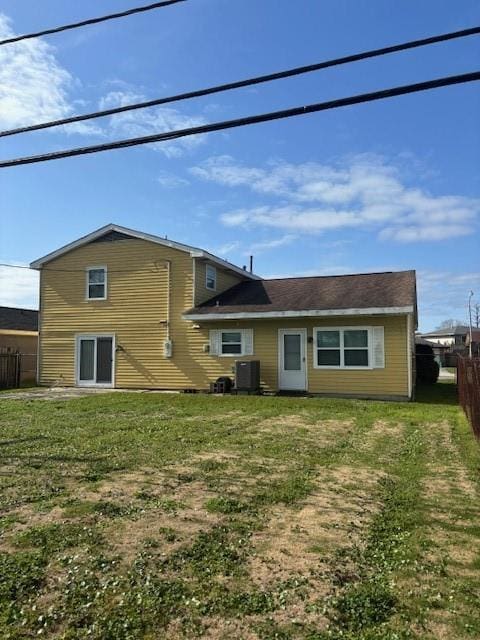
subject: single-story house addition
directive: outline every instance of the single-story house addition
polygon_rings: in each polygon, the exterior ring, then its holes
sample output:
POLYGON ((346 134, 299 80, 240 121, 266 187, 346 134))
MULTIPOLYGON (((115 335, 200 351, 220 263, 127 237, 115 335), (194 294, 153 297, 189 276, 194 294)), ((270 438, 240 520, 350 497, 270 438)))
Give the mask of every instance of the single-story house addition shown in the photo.
POLYGON ((415 271, 275 279, 264 279, 203 250, 163 238, 110 224, 30 264, 40 271, 40 300, 39 383, 101 387, 204 390, 220 376, 231 375, 236 359, 259 359, 262 385, 269 391, 294 390, 322 394, 385 398, 412 399, 414 381, 414 332, 417 325, 415 271))

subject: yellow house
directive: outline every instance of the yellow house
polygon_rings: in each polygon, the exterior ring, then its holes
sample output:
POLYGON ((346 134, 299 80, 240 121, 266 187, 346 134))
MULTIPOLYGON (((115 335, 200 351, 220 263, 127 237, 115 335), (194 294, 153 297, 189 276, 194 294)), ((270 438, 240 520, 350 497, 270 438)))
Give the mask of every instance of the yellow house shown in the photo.
MULTIPOLYGON (((12 307, 0 306, 0 354, 11 353, 21 353, 19 381, 23 383, 34 381, 36 377, 37 363, 38 325, 38 312, 35 310, 12 307)), ((0 376, 0 385, 2 384, 1 375, 0 376)))
POLYGON ((200 249, 115 225, 109 224, 31 263, 40 273, 40 320, 38 383, 50 385, 187 390, 205 390, 220 376, 232 377, 236 361, 259 360, 261 384, 266 391, 295 391, 333 395, 405 399, 412 399, 414 383, 413 355, 416 320, 415 271, 267 280, 200 249))

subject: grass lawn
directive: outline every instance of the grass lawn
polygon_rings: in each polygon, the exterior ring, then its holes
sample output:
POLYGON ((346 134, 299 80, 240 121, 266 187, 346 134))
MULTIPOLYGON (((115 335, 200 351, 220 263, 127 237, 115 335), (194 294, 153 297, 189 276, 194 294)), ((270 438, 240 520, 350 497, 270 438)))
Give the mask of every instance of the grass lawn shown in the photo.
POLYGON ((480 512, 479 491, 480 449, 455 401, 453 384, 438 384, 420 393, 416 404, 331 399, 113 393, 71 400, 0 399, 0 637, 117 640, 147 638, 309 639, 391 640, 440 638, 456 640, 480 637, 480 512))

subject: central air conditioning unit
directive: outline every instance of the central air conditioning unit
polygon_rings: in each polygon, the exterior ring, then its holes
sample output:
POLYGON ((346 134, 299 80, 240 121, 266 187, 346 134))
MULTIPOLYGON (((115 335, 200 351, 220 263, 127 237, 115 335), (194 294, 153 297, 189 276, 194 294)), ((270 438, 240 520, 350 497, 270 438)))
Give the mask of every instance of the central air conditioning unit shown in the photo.
POLYGON ((259 392, 260 388, 260 361, 256 360, 250 360, 246 361, 235 361, 235 390, 238 391, 259 392))

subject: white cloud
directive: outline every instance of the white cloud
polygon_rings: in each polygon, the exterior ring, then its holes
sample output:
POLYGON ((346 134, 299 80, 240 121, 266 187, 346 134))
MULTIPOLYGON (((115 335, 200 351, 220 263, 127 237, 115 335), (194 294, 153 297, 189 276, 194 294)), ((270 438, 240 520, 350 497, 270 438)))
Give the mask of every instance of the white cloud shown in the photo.
POLYGON ((354 227, 362 224, 362 220, 353 212, 330 209, 312 208, 307 209, 292 205, 280 207, 258 207, 250 209, 242 209, 226 213, 221 216, 222 222, 228 226, 263 226, 307 233, 323 231, 345 227, 354 227))
POLYGON ((181 177, 167 171, 161 170, 158 175, 157 180, 162 187, 171 189, 180 187, 188 185, 189 181, 181 177))
MULTIPOLYGON (((202 125, 207 121, 201 116, 191 116, 183 114, 174 108, 160 107, 156 107, 135 111, 129 111, 111 116, 108 125, 109 132, 120 138, 146 136, 178 129, 183 129, 202 125)), ((163 153, 168 157, 178 157, 202 144, 206 138, 202 134, 189 137, 181 138, 175 141, 152 143, 147 146, 163 153)), ((100 104, 101 110, 147 100, 144 95, 130 91, 114 91, 109 93, 101 99, 100 104)))
POLYGON ((228 242, 218 247, 211 250, 212 254, 222 257, 226 256, 239 249, 240 245, 239 241, 231 241, 233 242, 228 242))
POLYGON ((266 251, 283 246, 290 244, 296 239, 296 235, 288 234, 281 237, 262 242, 252 244, 246 254, 251 255, 258 255, 266 251))
POLYGON ((436 241, 458 237, 474 233, 480 211, 480 199, 454 195, 433 195, 423 189, 408 185, 400 168, 380 157, 371 155, 358 155, 331 166, 314 163, 295 164, 280 162, 262 168, 250 167, 237 163, 229 156, 212 157, 189 171, 196 177, 230 187, 244 187, 260 195, 276 198, 279 204, 225 212, 221 219, 227 226, 249 225, 301 231, 311 233, 346 227, 361 227, 378 231, 380 239, 402 242, 436 241))
POLYGON ((469 226, 458 224, 437 224, 439 225, 431 224, 427 226, 396 226, 388 227, 382 230, 379 237, 382 239, 392 239, 397 241, 406 243, 411 242, 434 241, 447 240, 471 234, 473 230, 469 226))
MULTIPOLYGON (((72 114, 74 110, 69 94, 75 82, 70 73, 56 60, 54 48, 38 38, 15 43, 0 48, 0 127, 9 128, 26 125, 42 121, 67 117, 72 114)), ((80 123, 63 128, 65 132, 76 133, 98 133, 99 129, 93 125, 80 123)), ((0 38, 7 38, 14 35, 9 18, 0 13, 0 38)))
MULTIPOLYGON (((44 121, 66 118, 81 110, 88 110, 88 102, 73 96, 74 90, 80 88, 82 83, 60 64, 53 47, 39 37, 0 47, 0 128, 8 129, 44 121)), ((174 108, 157 108, 119 114, 106 121, 73 123, 50 131, 66 134, 96 135, 101 137, 114 136, 119 138, 141 136, 200 125, 205 122, 204 117, 184 115, 174 108)), ((101 99, 99 107, 103 109, 146 99, 142 94, 125 84, 115 86, 123 89, 111 91, 101 99)), ((205 136, 195 136, 172 142, 152 144, 148 146, 164 153, 168 157, 179 156, 203 143, 205 136)), ((15 35, 8 17, 0 13, 0 39, 15 35)))
MULTIPOLYGON (((37 271, 28 269, 0 266, 0 305, 24 308, 38 308, 38 299, 39 275, 37 271)), ((12 264, 22 264, 17 262, 12 262, 12 264)))

